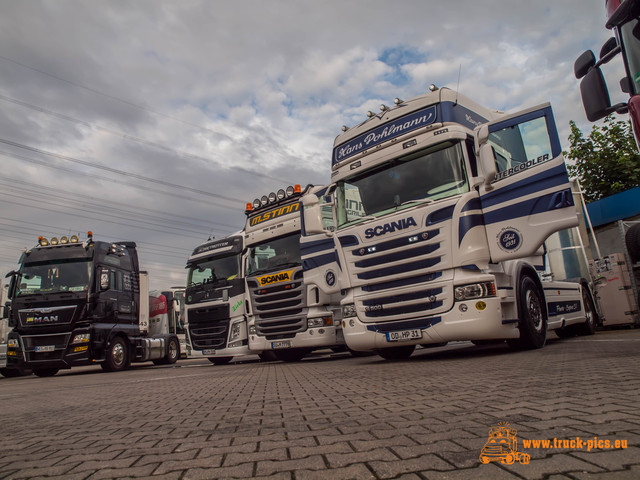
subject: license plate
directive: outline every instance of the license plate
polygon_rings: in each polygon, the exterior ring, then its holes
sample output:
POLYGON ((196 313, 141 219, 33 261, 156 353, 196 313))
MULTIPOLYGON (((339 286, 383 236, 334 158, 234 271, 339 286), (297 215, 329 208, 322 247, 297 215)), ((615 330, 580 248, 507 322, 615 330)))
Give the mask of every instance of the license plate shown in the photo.
POLYGON ((387 342, 394 342, 411 340, 420 339, 422 338, 422 331, 419 329, 414 329, 410 330, 396 331, 386 332, 387 342))
POLYGON ((52 344, 51 346, 36 346, 35 349, 36 352, 49 352, 54 351, 54 347, 55 348, 52 344))
POLYGON ((291 342, 289 341, 278 341, 274 342, 271 342, 271 348, 274 349, 290 348, 291 346, 291 342))
POLYGON ((203 349, 202 354, 206 356, 207 355, 215 355, 216 351, 213 349, 207 349, 209 350, 204 350, 203 349))

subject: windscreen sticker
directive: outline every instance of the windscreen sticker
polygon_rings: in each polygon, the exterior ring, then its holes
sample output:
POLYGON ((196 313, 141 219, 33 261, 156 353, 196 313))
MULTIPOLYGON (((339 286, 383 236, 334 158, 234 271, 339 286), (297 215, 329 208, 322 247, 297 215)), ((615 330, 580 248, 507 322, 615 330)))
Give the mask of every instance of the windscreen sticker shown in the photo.
POLYGON ((260 214, 250 219, 250 225, 255 226, 259 224, 267 221, 273 219, 286 215, 290 213, 300 211, 300 203, 296 201, 296 203, 277 208, 260 214))

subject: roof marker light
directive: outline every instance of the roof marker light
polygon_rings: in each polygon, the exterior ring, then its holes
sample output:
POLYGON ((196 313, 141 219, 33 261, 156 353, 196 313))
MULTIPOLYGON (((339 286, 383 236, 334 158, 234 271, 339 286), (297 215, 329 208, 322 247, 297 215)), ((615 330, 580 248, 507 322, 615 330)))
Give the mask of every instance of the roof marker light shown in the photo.
POLYGON ((267 196, 265 195, 263 195, 260 200, 262 206, 266 206, 268 204, 269 200, 267 196))
POLYGON ((390 108, 387 106, 383 104, 380 105, 380 110, 384 112, 389 110, 390 108))
POLYGON ((395 105, 399 105, 399 104, 403 103, 403 100, 399 98, 395 97, 397 98, 394 98, 394 103, 395 105))
POLYGON ((268 196, 268 199, 270 203, 275 203, 277 199, 276 193, 274 192, 270 192, 268 196))
POLYGON ((288 186, 286 190, 286 194, 288 198, 289 197, 293 195, 295 191, 294 187, 292 186, 288 186))
POLYGON ((261 206, 261 202, 260 199, 257 198, 253 200, 253 208, 257 209, 258 208, 261 206))
POLYGON ((64 236, 63 235, 60 239, 60 244, 67 244, 68 242, 68 237, 64 236))
POLYGON ((285 190, 283 189, 279 189, 277 192, 277 196, 278 200, 281 200, 285 198, 286 194, 285 190))
POLYGON ((350 128, 348 126, 344 125, 342 125, 341 129, 344 133, 345 132, 350 128))
POLYGON ((49 244, 48 240, 42 236, 40 236, 38 242, 41 246, 48 246, 49 244))
POLYGON ((74 236, 71 236, 70 241, 72 243, 77 243, 79 239, 78 238, 76 235, 72 235, 74 236))
POLYGON ((434 92, 438 90, 438 88, 435 84, 431 84, 429 87, 429 90, 432 92, 434 92))
POLYGON ((371 111, 367 111, 366 115, 370 118, 374 117, 375 115, 375 113, 371 111))

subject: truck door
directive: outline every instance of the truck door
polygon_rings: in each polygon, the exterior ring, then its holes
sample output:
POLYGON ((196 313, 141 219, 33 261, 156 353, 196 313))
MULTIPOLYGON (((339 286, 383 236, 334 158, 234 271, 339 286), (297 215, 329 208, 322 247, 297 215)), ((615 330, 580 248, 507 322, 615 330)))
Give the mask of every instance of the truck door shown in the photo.
MULTIPOLYGON (((325 233, 308 233, 303 229, 300 241, 301 256, 304 273, 305 283, 312 284, 318 287, 324 294, 331 295, 340 292, 340 278, 341 270, 335 247, 333 236, 329 236, 325 233)), ((318 211, 321 217, 320 221, 324 230, 333 231, 334 227, 333 215, 331 207, 332 195, 325 196, 326 188, 314 194, 318 196, 320 207, 318 211)))
POLYGON ((476 145, 485 179, 479 188, 480 200, 488 239, 491 261, 496 262, 533 255, 549 235, 557 231, 578 225, 571 189, 551 107, 549 103, 519 112, 475 128, 476 145))

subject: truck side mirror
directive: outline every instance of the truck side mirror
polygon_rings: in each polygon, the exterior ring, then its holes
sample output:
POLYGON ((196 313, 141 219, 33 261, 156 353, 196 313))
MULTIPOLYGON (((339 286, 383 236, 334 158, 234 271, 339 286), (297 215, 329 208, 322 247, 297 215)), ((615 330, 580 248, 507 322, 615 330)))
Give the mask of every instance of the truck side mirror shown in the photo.
POLYGON ((596 59, 594 53, 590 50, 584 52, 577 58, 574 64, 574 73, 577 79, 583 78, 588 72, 596 63, 596 59))
POLYGON ((496 176, 497 172, 494 149, 489 143, 484 143, 480 148, 479 157, 480 155, 480 163, 484 176, 484 184, 487 191, 493 189, 492 183, 496 176))
POLYGON ((322 219, 322 213, 320 204, 318 198, 315 194, 307 194, 300 199, 303 206, 303 210, 302 214, 303 218, 303 229, 304 235, 312 235, 324 233, 329 233, 323 228, 322 219))
POLYGON ((102 270, 100 274, 100 290, 103 291, 108 290, 110 287, 109 271, 107 270, 102 270))

